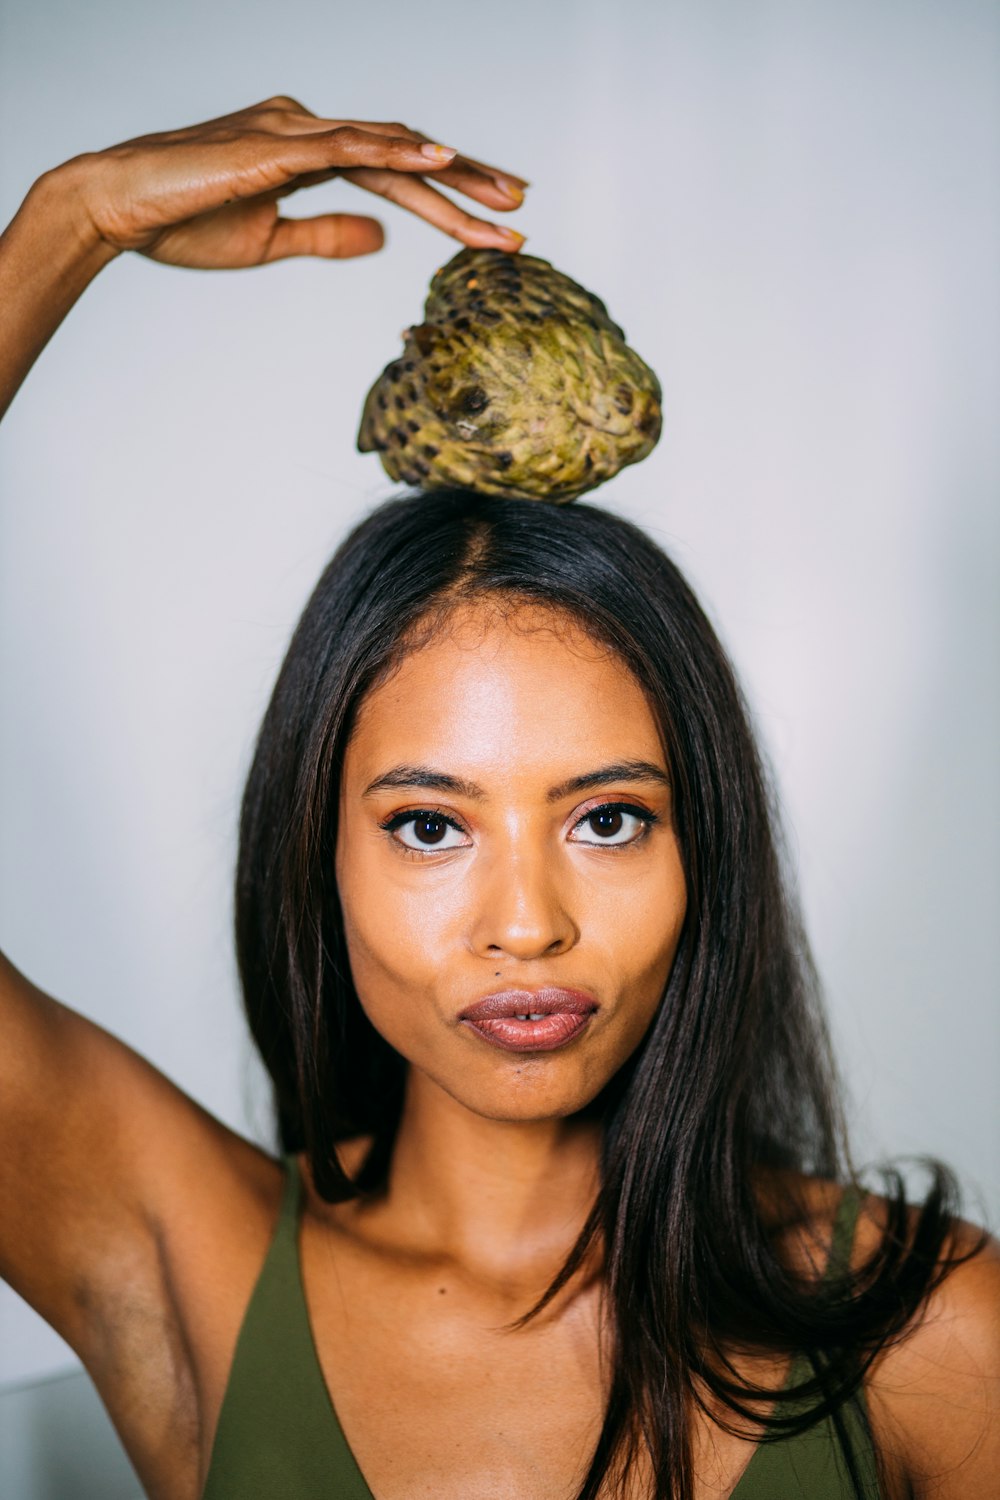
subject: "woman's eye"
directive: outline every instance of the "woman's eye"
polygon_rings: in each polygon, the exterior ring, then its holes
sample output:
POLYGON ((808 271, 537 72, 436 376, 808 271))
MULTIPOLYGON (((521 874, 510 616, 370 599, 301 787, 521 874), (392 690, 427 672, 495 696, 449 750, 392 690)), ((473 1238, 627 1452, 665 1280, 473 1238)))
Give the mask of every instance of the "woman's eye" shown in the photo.
POLYGON ((467 837, 457 824, 442 814, 428 811, 418 811, 398 815, 384 825, 396 840, 407 848, 419 850, 432 851, 462 847, 468 842, 467 837))
POLYGON ((576 824, 573 831, 573 841, 594 845, 623 845, 637 841, 655 820, 655 816, 647 811, 619 804, 613 804, 595 808, 576 824))

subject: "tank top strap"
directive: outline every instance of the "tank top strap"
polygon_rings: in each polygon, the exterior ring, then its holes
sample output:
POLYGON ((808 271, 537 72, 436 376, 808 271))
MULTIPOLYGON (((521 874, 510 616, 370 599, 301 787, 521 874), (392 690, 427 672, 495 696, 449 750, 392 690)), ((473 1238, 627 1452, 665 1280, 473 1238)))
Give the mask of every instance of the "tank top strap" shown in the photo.
POLYGON ((266 1260, 285 1258, 291 1250, 297 1257, 297 1229, 301 1210, 302 1178, 296 1154, 283 1155, 284 1181, 278 1217, 266 1260))
POLYGON ((843 1189, 833 1220, 830 1248, 824 1273, 824 1280, 830 1280, 849 1271, 856 1230, 862 1203, 862 1191, 852 1182, 843 1189))
POLYGON ((273 1238, 243 1319, 218 1422, 202 1500, 273 1500, 278 1494, 292 1500, 373 1500, 346 1442, 330 1400, 314 1344, 300 1271, 298 1233, 302 1199, 301 1175, 295 1156, 286 1156, 284 1189, 273 1238))
MULTIPOLYGON (((856 1500, 859 1493, 867 1500, 880 1500, 882 1493, 863 1391, 859 1390, 856 1396, 843 1404, 836 1416, 827 1416, 801 1433, 760 1443, 731 1495, 732 1500, 829 1500, 856 1500)), ((828 1282, 848 1271, 863 1198, 861 1191, 852 1184, 844 1188, 835 1212, 823 1280, 828 1282)), ((792 1360, 786 1385, 790 1388, 814 1372, 805 1355, 792 1360)))
MULTIPOLYGON (((839 1414, 841 1441, 845 1439, 851 1451, 859 1482, 865 1495, 878 1497, 881 1493, 875 1450, 863 1385, 853 1399, 845 1403, 839 1414)), ((864 1192, 855 1182, 845 1185, 833 1221, 830 1250, 824 1280, 846 1275, 850 1270, 858 1223, 864 1199, 864 1192)))

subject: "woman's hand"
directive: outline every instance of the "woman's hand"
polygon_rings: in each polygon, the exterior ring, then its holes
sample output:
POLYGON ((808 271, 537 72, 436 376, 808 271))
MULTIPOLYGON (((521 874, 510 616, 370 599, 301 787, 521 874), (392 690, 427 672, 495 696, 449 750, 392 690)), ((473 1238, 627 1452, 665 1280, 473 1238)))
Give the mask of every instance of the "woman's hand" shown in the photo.
POLYGON ((280 201, 299 189, 339 176, 410 210, 466 245, 518 251, 525 237, 464 210, 424 178, 432 178, 495 213, 517 209, 523 198, 524 180, 459 154, 400 124, 364 123, 319 118, 291 99, 279 96, 240 112, 185 129, 146 136, 73 159, 41 177, 0 239, 0 416, 4 412, 42 348, 94 276, 126 249, 175 265, 211 269, 252 267, 291 256, 353 257, 381 249, 384 234, 377 220, 360 214, 328 213, 305 219, 282 219, 280 201))
POLYGON ((379 222, 364 215, 329 213, 306 219, 282 219, 280 200, 301 188, 339 176, 407 208, 467 245, 519 250, 524 237, 463 210, 423 178, 429 175, 497 213, 517 208, 523 199, 524 180, 484 165, 399 124, 367 123, 319 118, 290 98, 279 96, 245 110, 185 129, 142 137, 74 160, 62 169, 74 187, 78 209, 103 243, 117 251, 132 250, 171 264, 201 268, 249 267, 290 256, 348 257, 378 251, 384 240, 379 222))

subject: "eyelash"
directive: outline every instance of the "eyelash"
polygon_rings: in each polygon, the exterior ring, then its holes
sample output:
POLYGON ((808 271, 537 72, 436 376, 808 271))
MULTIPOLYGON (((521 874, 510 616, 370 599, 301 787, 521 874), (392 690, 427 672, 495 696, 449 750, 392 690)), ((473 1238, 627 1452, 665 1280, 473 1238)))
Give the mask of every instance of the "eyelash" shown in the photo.
MULTIPOLYGON (((644 840, 653 826, 660 821, 659 815, 646 808, 624 801, 612 801, 589 808, 572 827, 574 831, 589 820, 602 813, 617 812, 632 815, 639 819, 643 826, 640 832, 633 838, 624 843, 616 844, 606 843, 605 848, 615 850, 632 848, 644 840)), ((436 818, 460 832, 467 832, 456 820, 438 809, 430 808, 418 808, 394 814, 379 824, 379 828, 391 836, 398 829, 421 818, 436 818)), ((393 840, 405 855, 422 858, 427 854, 453 851, 438 851, 432 846, 419 850, 393 840)), ((599 842, 589 847, 601 847, 599 842)))

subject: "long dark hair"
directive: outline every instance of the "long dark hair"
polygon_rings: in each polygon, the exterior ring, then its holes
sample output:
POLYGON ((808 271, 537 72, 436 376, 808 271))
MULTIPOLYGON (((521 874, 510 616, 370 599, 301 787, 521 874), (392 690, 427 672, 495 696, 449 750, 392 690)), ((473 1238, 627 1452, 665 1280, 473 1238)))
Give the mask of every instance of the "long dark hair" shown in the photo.
POLYGON ((736 1348, 806 1353, 813 1374, 775 1402, 767 1427, 772 1435, 798 1430, 854 1398, 873 1355, 904 1328, 932 1285, 950 1226, 950 1177, 938 1168, 924 1206, 911 1223, 899 1180, 889 1184, 887 1222, 879 1247, 861 1270, 815 1282, 791 1272, 781 1256, 773 1215, 762 1211, 761 1182, 785 1183, 785 1228, 795 1209, 791 1184, 806 1176, 844 1182, 849 1174, 835 1078, 809 956, 783 874, 768 786, 731 664, 678 568, 638 527, 590 504, 557 507, 450 492, 391 501, 353 530, 327 567, 299 623, 263 723, 243 802, 237 884, 237 946, 247 1014, 273 1088, 283 1149, 306 1151, 318 1192, 330 1202, 378 1190, 385 1176, 400 1116, 405 1066, 363 1014, 352 983, 334 878, 339 782, 344 751, 359 704, 411 646, 415 632, 456 602, 487 595, 538 601, 569 614, 615 652, 644 688, 668 748, 689 902, 684 929, 662 1004, 643 1044, 605 1093, 601 1189, 581 1237, 541 1307, 600 1244, 613 1338, 606 1419, 579 1500, 590 1500, 646 1446, 657 1500, 687 1500, 693 1490, 687 1429, 690 1405, 714 1393, 738 1424, 758 1421, 763 1390, 739 1380, 730 1361, 736 1348), (373 1141, 360 1177, 350 1180, 338 1164, 336 1142, 361 1135, 373 1141))

